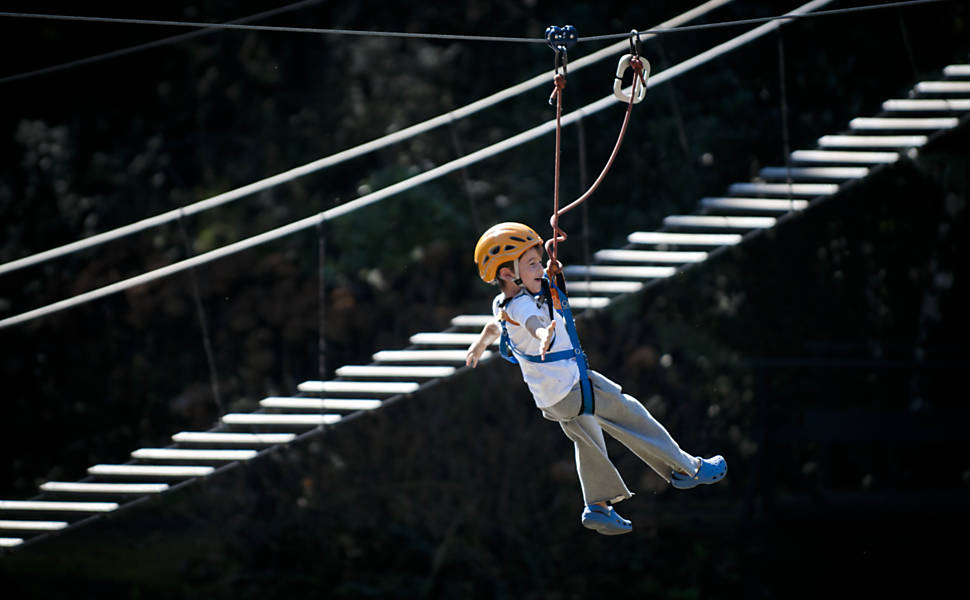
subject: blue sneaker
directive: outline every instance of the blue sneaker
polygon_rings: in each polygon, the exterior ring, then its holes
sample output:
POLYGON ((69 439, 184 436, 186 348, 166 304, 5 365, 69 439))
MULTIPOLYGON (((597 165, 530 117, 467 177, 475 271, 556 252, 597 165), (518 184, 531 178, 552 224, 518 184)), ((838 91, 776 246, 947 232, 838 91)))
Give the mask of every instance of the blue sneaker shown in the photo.
POLYGON ((678 489, 690 489, 701 484, 713 484, 718 482, 723 479, 727 471, 727 466, 726 462, 722 456, 718 455, 711 458, 702 459, 701 465, 697 473, 693 477, 675 472, 671 475, 671 485, 678 489))
POLYGON ((618 515, 612 507, 603 507, 595 504, 586 506, 582 514, 581 523, 585 527, 603 535, 618 535, 627 533, 632 531, 632 523, 618 515))

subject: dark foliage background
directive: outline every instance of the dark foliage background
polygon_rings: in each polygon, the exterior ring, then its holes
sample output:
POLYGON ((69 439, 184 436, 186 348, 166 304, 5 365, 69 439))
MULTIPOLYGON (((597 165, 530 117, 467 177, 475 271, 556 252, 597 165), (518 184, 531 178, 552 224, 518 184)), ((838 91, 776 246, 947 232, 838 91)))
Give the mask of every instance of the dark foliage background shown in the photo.
MULTIPOLYGON (((49 550, 7 559, 6 575, 61 572, 66 582, 125 594, 240 596, 307 590, 335 596, 580 597, 609 592, 666 597, 808 597, 832 578, 876 586, 860 574, 892 573, 908 586, 951 560, 935 550, 942 533, 963 531, 969 481, 960 376, 965 368, 967 125, 948 139, 745 246, 583 322, 583 337, 595 365, 644 401, 692 452, 723 452, 733 467, 729 484, 691 495, 673 494, 616 448, 620 467, 640 494, 624 508, 639 532, 620 540, 595 539, 576 526, 578 494, 568 446, 556 427, 540 419, 506 365, 494 363, 353 424, 148 514, 52 541, 49 550)), ((551 67, 551 51, 541 45, 462 43, 222 31, 76 69, 0 84, 0 262, 6 262, 245 185, 471 102, 551 67)), ((0 490, 5 498, 30 498, 40 480, 80 478, 91 463, 121 461, 136 447, 164 445, 173 431, 210 427, 224 410, 251 410, 265 395, 292 394, 300 381, 317 377, 319 237, 311 230, 201 267, 194 272, 211 335, 214 370, 206 359, 189 275, 177 276, 1 332, 0 490)), ((481 312, 490 293, 475 277, 469 246, 485 226, 501 218, 544 224, 552 203, 552 140, 546 138, 336 221, 326 231, 327 367, 364 363, 378 349, 403 347, 415 331, 443 329, 459 311, 481 312)), ((665 215, 682 212, 783 157, 777 36, 770 36, 654 91, 636 111, 620 158, 585 212, 567 217, 564 262, 583 261, 584 249, 621 246, 630 231, 656 227, 665 215)), ((20 313, 308 216, 514 134, 551 117, 545 87, 448 127, 177 223, 1 277, 0 317, 20 313)), ((783 30, 791 148, 804 148, 907 91, 917 77, 936 77, 944 64, 968 61, 966 4, 952 3, 801 21, 783 30)), ((572 22, 584 36, 653 26, 683 9, 676 1, 613 5, 469 0, 445 6, 326 1, 263 24, 540 37, 548 24, 572 22)), ((156 28, 2 20, 3 77, 179 33, 156 28)), ((221 22, 274 7, 264 2, 201 2, 138 6, 106 3, 11 2, 6 10, 221 22)), ((565 130, 563 194, 581 193, 581 171, 594 177, 615 141, 621 107, 584 119, 584 140, 565 130)), ((644 45, 656 73, 739 32, 734 29, 668 35, 644 45)), ((569 74, 567 109, 608 94, 613 66, 606 63, 569 74)), ((708 21, 778 14, 797 4, 736 1, 708 21)), ((928 589, 945 592, 953 583, 934 579, 928 589)))

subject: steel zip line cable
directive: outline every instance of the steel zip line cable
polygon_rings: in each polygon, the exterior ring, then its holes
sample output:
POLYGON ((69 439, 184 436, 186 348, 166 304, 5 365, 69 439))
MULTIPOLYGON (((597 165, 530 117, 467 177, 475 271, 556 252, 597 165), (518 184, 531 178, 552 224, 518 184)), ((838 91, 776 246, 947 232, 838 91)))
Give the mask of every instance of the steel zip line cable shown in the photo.
MULTIPOLYGON (((285 33, 306 33, 379 37, 414 38, 433 40, 532 43, 544 44, 547 40, 538 38, 401 32, 279 26, 267 26, 203 22, 105 17, 35 13, 0 12, 0 17, 82 22, 202 28, 212 28, 285 33)), ((640 33, 664 34, 707 29, 756 24, 779 20, 789 21, 800 18, 839 15, 864 11, 903 7, 949 1, 954 0, 906 0, 898 2, 836 9, 805 15, 794 15, 790 13, 768 17, 728 21, 696 26, 651 29, 640 33)), ((629 32, 577 38, 577 42, 582 42, 625 38, 629 37, 629 32)))
POLYGON ((546 44, 546 40, 541 38, 466 35, 377 31, 285 26, 269 26, 226 23, 147 19, 32 13, 0 12, 0 17, 77 22, 178 27, 199 28, 211 28, 231 30, 270 32, 324 34, 375 37, 416 38, 435 40, 536 43, 546 44))
MULTIPOLYGON (((766 23, 771 21, 782 20, 788 22, 802 19, 831 16, 894 8, 902 8, 944 2, 950 2, 955 0, 903 0, 903 1, 819 11, 807 14, 793 15, 789 14, 767 17, 753 18, 696 25, 683 26, 672 28, 654 28, 639 33, 665 34, 746 25, 766 23)), ((607 35, 583 37, 578 39, 579 42, 628 38, 630 34, 607 34, 607 35)))
MULTIPOLYGON (((280 227, 179 262, 36 309, 0 320, 1 329, 50 314, 180 272, 292 234, 316 226, 321 222, 335 219, 437 178, 525 143, 555 130, 556 122, 551 120, 519 134, 450 162, 338 206, 280 227)), ((703 52, 649 78, 647 88, 655 87, 763 36, 784 24, 782 20, 775 20, 703 52)), ((562 126, 568 125, 585 116, 598 112, 616 104, 616 97, 612 94, 576 110, 562 117, 562 126)), ((814 0, 788 13, 793 15, 802 14, 826 5, 833 0, 814 0)))
MULTIPOLYGON (((503 101, 548 83, 549 73, 545 72, 516 85, 449 112, 390 134, 255 182, 170 211, 48 250, 0 264, 0 275, 41 263, 54 258, 86 249, 129 235, 174 221, 182 216, 188 216, 265 190, 315 172, 367 154, 476 113, 503 101)), ((625 40, 611 45, 587 56, 570 62, 569 67, 574 72, 624 50, 629 46, 625 40)), ((690 21, 731 2, 733 0, 711 0, 669 20, 660 26, 671 26, 690 21)), ((647 39, 653 36, 641 36, 647 39)))

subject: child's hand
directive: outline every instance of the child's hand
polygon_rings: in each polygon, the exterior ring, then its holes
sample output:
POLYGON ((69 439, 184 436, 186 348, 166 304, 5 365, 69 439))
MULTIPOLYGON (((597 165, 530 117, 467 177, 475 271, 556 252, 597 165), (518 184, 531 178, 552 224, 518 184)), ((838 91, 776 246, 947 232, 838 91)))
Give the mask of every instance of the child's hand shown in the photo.
POLYGON ((475 369, 483 352, 483 349, 476 346, 471 346, 468 350, 466 354, 465 364, 475 369))
POLYGON ((546 328, 536 328, 536 336, 540 342, 540 355, 543 361, 554 337, 554 331, 556 322, 552 321, 546 328))
POLYGON ((487 347, 499 339, 501 335, 502 331, 499 324, 495 321, 489 321, 483 328, 476 341, 471 344, 468 349, 466 354, 465 365, 473 368, 477 367, 480 358, 484 353, 487 347))

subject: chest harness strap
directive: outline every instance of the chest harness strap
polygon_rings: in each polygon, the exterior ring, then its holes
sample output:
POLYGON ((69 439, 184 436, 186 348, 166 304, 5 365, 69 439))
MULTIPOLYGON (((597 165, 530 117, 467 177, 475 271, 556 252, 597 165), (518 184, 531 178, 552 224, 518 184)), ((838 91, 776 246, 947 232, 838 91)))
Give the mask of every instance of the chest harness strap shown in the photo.
POLYGON ((521 325, 509 317, 504 309, 510 302, 524 293, 505 300, 501 304, 502 309, 500 323, 502 330, 500 342, 500 354, 509 362, 517 364, 519 359, 537 363, 546 363, 575 358, 579 373, 582 398, 582 408, 580 414, 593 414, 595 409, 595 400, 588 374, 588 360, 581 347, 574 320, 565 294, 546 277, 542 278, 542 293, 549 311, 550 321, 554 320, 553 309, 559 312, 565 323, 572 348, 546 354, 545 359, 540 355, 532 355, 521 351, 511 340, 507 330, 506 321, 514 325, 521 325))

